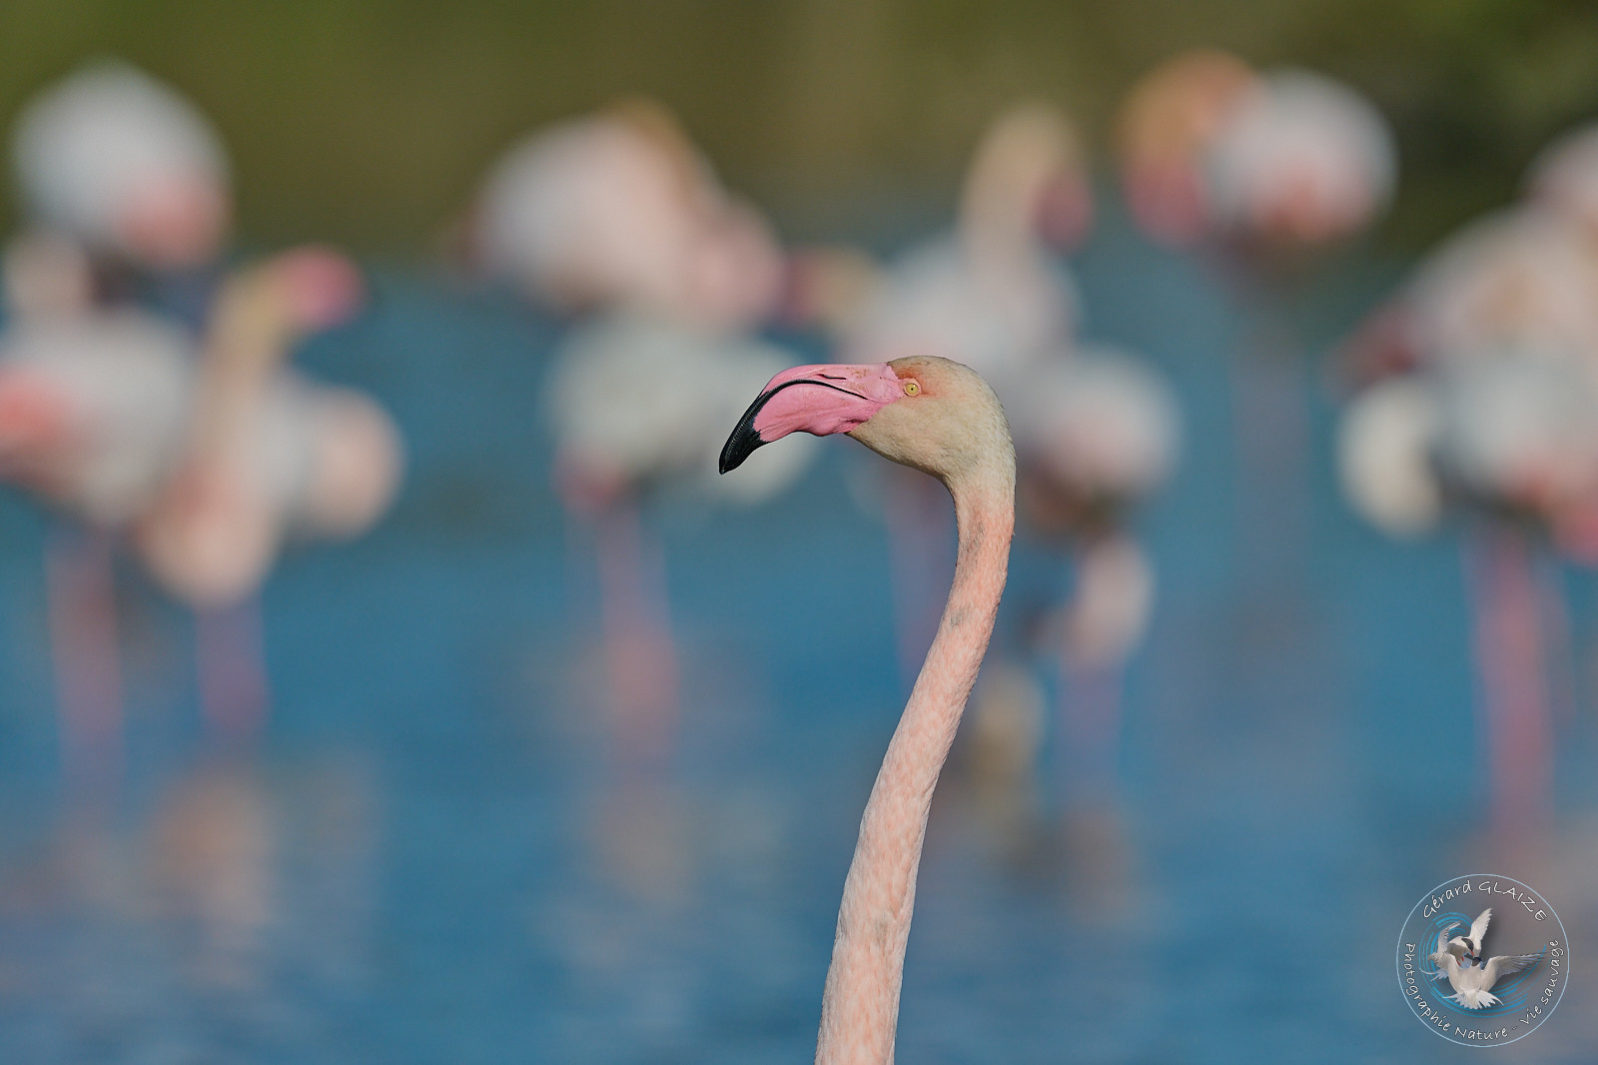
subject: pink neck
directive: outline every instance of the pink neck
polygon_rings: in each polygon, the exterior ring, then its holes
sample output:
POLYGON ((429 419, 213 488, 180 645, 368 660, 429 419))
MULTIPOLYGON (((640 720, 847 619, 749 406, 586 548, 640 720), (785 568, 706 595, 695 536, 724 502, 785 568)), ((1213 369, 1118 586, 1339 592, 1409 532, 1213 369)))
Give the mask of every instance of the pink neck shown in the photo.
POLYGON ((933 793, 991 636, 1005 579, 1014 520, 1013 484, 975 485, 952 486, 959 534, 958 560, 945 612, 886 755, 867 804, 841 904, 832 959, 825 988, 817 1056, 818 1065, 886 1065, 892 1063, 904 956, 911 923, 917 872, 933 793))

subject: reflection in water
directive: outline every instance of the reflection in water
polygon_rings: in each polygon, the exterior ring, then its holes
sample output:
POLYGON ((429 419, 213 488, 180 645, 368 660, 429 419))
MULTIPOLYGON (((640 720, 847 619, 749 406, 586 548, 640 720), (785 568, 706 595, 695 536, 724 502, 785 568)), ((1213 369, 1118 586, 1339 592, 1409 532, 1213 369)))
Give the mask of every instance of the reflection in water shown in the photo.
POLYGON ((214 760, 183 771, 128 816, 108 817, 102 808, 68 808, 55 833, 8 859, 0 891, 1 994, 26 1017, 17 1046, 44 1054, 28 1060, 176 1061, 213 1052, 244 1053, 249 1046, 280 1041, 289 1046, 317 1035, 316 1013, 363 990, 370 974, 377 832, 374 783, 358 763, 325 763, 278 773, 257 765, 214 760), (12 969, 29 974, 25 981, 3 979, 12 969))
POLYGON ((260 985, 263 939, 274 917, 281 889, 277 881, 277 828, 268 797, 250 769, 203 767, 171 786, 152 816, 144 848, 156 917, 185 931, 185 966, 199 984, 243 988, 260 985))

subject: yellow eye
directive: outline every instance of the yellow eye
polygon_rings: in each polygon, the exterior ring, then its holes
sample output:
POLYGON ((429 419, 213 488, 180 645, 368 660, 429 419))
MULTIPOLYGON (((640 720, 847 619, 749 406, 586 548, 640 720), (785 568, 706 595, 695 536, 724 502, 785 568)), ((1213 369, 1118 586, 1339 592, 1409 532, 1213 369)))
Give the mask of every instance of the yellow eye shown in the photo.
POLYGON ((920 394, 921 390, 919 383, 914 380, 907 380, 903 382, 903 391, 906 396, 916 396, 920 394))

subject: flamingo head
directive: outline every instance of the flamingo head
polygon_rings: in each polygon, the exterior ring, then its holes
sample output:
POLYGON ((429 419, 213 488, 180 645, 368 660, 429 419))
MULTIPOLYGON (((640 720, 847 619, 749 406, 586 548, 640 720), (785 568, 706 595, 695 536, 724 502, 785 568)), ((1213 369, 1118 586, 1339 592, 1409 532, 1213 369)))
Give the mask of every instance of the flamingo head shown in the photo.
POLYGON ((801 366, 782 372, 769 382, 736 425, 720 455, 721 473, 737 468, 756 448, 797 431, 819 436, 846 433, 890 460, 922 470, 950 484, 981 471, 992 473, 1013 486, 1014 460, 1008 427, 997 399, 979 375, 962 364, 932 356, 915 356, 878 364, 801 366))
POLYGON ((240 271, 227 281, 214 314, 219 331, 258 336, 268 336, 284 343, 339 325, 354 316, 362 304, 365 287, 360 271, 349 259, 330 249, 312 246, 291 250, 240 271))
POLYGON ((720 453, 719 470, 724 474, 738 467, 757 448, 798 431, 820 436, 852 431, 910 392, 912 385, 901 380, 888 363, 848 365, 806 365, 785 370, 771 379, 740 419, 720 453))
POLYGON ((1055 108, 1037 101, 1014 105, 989 125, 967 174, 961 209, 961 227, 972 249, 1000 250, 1038 238, 1046 246, 1061 251, 1075 250, 1085 240, 1092 223, 1093 210, 1090 183, 1075 127, 1055 108))
POLYGON ((363 300, 365 285, 359 269, 348 258, 329 248, 312 246, 292 250, 275 257, 268 265, 269 276, 284 302, 285 313, 298 326, 308 332, 331 328, 346 321, 357 313, 363 300))

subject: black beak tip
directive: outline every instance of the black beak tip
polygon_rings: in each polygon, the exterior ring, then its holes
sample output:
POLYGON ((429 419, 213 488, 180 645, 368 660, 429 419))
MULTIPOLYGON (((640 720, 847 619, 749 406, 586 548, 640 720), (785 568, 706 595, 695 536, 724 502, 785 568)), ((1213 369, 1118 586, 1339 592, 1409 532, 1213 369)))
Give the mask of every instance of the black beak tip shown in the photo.
POLYGON ((718 466, 720 474, 725 474, 739 467, 752 452, 765 443, 751 427, 740 424, 731 434, 721 450, 718 466))
POLYGON ((753 424, 756 416, 769 398, 769 393, 762 393, 747 409, 730 434, 721 451, 718 465, 719 473, 725 474, 741 465, 752 452, 766 443, 759 435, 753 424))

